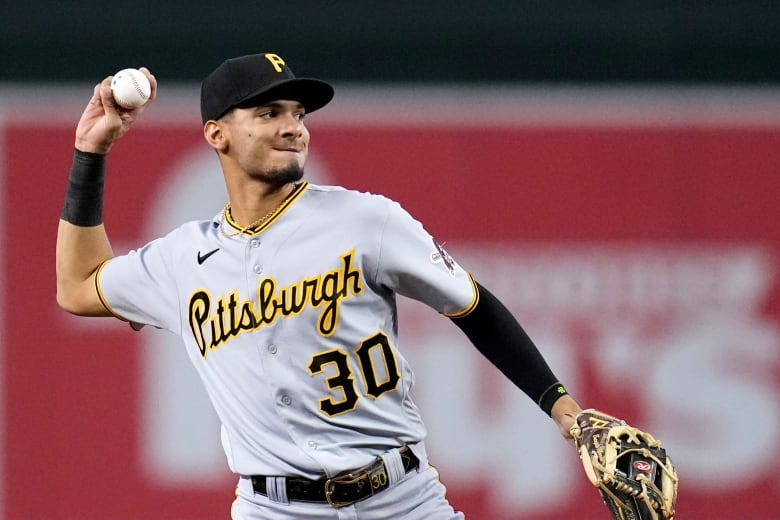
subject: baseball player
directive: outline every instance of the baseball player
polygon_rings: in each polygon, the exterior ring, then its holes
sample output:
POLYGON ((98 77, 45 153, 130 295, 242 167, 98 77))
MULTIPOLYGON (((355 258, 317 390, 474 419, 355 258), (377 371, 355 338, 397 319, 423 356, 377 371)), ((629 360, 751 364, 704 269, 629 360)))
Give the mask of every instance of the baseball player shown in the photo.
MULTIPOLYGON (((427 304, 457 325, 481 352, 556 422, 563 436, 571 442, 569 430, 580 408, 549 368, 539 351, 505 307, 458 264, 420 224, 395 202, 382 196, 308 183, 303 176, 310 138, 303 118, 326 105, 334 95, 331 85, 320 80, 295 77, 285 60, 277 54, 261 53, 226 60, 204 79, 200 93, 204 138, 218 156, 229 198, 223 210, 210 219, 185 223, 164 236, 122 256, 114 256, 102 222, 103 182, 107 153, 135 122, 145 107, 125 111, 112 100, 109 77, 97 85, 76 129, 75 150, 56 244, 57 298, 60 306, 75 315, 112 316, 129 322, 136 330, 147 324, 178 334, 221 420, 221 438, 229 467, 238 477, 233 519, 462 519, 446 500, 445 489, 426 455, 424 422, 409 395, 414 375, 398 344, 396 295, 403 295, 427 304)), ((150 79, 153 100, 158 84, 147 68, 141 69, 150 79)))

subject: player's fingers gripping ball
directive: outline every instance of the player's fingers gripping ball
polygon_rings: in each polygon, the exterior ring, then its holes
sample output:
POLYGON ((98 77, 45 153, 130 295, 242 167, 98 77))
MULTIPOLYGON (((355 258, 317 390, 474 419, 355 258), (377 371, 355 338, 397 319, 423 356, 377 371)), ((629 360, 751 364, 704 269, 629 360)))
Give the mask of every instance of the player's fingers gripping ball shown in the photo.
POLYGON ((597 487, 604 502, 615 520, 670 520, 674 518, 678 483, 677 475, 671 460, 659 441, 649 434, 627 424, 622 420, 593 409, 587 409, 578 414, 571 431, 585 471, 592 484, 597 487))
POLYGON ((138 69, 130 68, 126 68, 121 70, 114 75, 111 82, 111 89, 114 100, 117 104, 126 109, 133 109, 141 107, 149 100, 151 93, 151 85, 146 75, 138 69))

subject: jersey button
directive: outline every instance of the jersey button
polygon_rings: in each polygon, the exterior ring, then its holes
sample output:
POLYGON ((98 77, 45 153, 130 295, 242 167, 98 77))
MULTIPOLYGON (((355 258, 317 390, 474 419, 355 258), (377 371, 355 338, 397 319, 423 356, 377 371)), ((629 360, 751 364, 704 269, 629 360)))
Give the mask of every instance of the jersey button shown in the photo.
POLYGON ((310 440, 307 444, 310 449, 315 450, 317 449, 317 443, 314 441, 310 440))
POLYGON ((255 248, 259 248, 261 244, 259 239, 253 239, 251 242, 251 247, 255 248))
POLYGON ((284 406, 289 406, 292 404, 292 400, 290 396, 286 395, 283 395, 281 399, 282 404, 286 405, 284 406))
POLYGON ((257 274, 261 274, 263 269, 261 268, 263 267, 259 264, 255 264, 253 267, 253 271, 257 274))
POLYGON ((270 354, 276 354, 278 350, 276 345, 275 344, 272 344, 268 345, 267 349, 270 354))

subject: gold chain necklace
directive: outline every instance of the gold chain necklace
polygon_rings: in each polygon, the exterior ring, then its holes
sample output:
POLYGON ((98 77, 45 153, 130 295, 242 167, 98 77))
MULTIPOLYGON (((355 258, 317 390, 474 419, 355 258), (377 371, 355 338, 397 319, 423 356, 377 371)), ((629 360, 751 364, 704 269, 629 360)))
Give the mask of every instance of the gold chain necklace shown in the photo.
POLYGON ((223 235, 228 238, 234 237, 243 234, 248 234, 249 231, 257 227, 264 222, 276 212, 283 205, 284 205, 297 190, 298 185, 293 184, 293 189, 280 203, 266 214, 248 225, 231 234, 226 233, 223 227, 223 225, 226 219, 225 215, 229 215, 231 219, 234 223, 237 223, 232 216, 230 201, 227 202, 222 213, 222 217, 219 228, 223 235))

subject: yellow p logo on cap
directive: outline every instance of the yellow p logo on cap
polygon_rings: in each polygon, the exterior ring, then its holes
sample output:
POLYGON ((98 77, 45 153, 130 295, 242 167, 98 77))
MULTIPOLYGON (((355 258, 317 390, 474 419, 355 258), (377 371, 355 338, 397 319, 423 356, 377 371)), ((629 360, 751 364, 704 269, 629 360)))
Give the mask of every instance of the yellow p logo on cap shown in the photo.
POLYGON ((285 64, 284 60, 280 56, 271 53, 267 53, 263 55, 273 66, 277 73, 281 73, 285 64))

